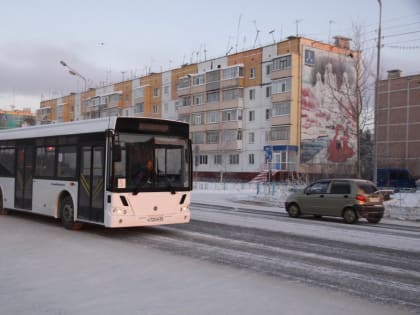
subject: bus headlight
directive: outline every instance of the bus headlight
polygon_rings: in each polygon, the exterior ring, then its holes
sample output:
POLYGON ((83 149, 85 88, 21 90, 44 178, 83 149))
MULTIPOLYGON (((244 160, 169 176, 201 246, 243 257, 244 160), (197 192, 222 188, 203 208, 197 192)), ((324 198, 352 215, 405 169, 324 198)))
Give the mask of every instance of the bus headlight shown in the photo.
POLYGON ((127 209, 117 208, 113 208, 112 210, 112 214, 115 215, 127 215, 128 212, 127 209))

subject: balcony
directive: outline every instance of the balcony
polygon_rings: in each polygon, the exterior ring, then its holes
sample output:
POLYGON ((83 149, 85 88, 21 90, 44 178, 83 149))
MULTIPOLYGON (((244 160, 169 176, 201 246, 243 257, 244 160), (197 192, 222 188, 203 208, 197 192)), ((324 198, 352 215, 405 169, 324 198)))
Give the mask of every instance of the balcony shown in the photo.
POLYGON ((283 115, 279 116, 273 116, 271 119, 271 124, 274 125, 283 125, 290 124, 290 115, 283 115))
POLYGON ((288 92, 272 94, 271 101, 272 99, 272 103, 276 103, 290 101, 291 99, 291 93, 290 91, 288 92))
POLYGON ((220 85, 221 89, 230 88, 239 87, 243 87, 244 85, 244 78, 236 78, 232 79, 222 80, 220 85))
POLYGON ((292 75, 292 69, 290 68, 282 70, 275 70, 271 72, 271 80, 282 79, 280 78, 291 77, 292 75))

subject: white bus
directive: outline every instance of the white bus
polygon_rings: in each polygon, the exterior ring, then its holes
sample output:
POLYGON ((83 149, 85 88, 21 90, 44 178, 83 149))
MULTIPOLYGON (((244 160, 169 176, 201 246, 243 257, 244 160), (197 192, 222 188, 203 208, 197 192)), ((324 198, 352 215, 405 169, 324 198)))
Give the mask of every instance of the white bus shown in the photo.
POLYGON ((192 189, 192 163, 191 142, 189 138, 189 125, 181 122, 144 118, 118 117, 107 118, 12 129, 0 131, 0 211, 4 214, 11 210, 25 211, 60 218, 64 226, 69 229, 79 229, 85 223, 99 224, 108 227, 128 227, 167 224, 186 223, 190 221, 190 193, 192 189), (136 176, 146 163, 153 164, 152 177, 145 182, 137 181, 136 176))

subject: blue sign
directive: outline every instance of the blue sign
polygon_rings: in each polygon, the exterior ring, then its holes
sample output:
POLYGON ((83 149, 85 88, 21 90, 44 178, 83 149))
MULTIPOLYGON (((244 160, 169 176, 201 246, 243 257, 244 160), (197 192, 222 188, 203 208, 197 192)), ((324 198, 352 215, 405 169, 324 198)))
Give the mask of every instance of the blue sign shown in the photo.
POLYGON ((272 146, 264 146, 264 150, 265 156, 266 161, 271 161, 272 159, 272 146))

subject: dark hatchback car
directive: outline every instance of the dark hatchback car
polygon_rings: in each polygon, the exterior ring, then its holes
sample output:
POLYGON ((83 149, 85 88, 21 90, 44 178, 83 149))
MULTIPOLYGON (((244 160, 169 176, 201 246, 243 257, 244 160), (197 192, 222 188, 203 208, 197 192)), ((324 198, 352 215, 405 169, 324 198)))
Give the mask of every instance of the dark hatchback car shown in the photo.
POLYGON ((383 196, 372 182, 366 180, 354 179, 324 179, 315 182, 306 187, 303 191, 298 191, 288 196, 285 203, 286 210, 291 217, 297 217, 308 214, 319 217, 326 216, 343 217, 346 223, 355 223, 360 218, 366 218, 369 223, 378 223, 383 216, 384 211, 383 200, 383 196))

